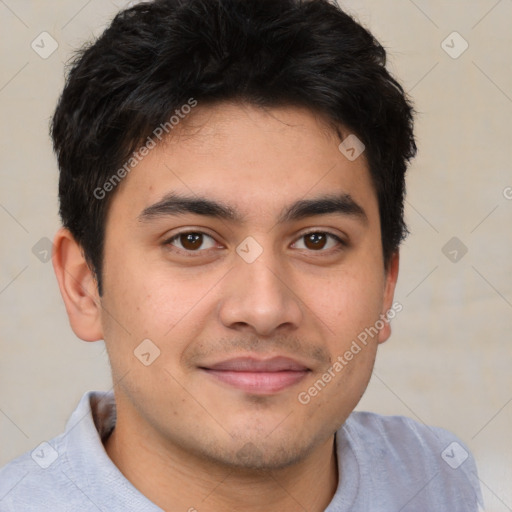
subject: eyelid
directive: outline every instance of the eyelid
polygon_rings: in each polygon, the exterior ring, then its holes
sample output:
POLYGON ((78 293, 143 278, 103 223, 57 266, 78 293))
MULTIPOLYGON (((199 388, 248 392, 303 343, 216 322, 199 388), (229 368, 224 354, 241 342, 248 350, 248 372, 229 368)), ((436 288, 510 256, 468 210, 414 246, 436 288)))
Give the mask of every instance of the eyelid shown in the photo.
POLYGON ((220 245, 214 236, 204 231, 204 228, 198 229, 193 229, 188 228, 174 234, 168 237, 162 243, 164 247, 171 246, 173 251, 179 252, 183 254, 190 255, 197 255, 208 251, 214 248, 194 250, 196 251, 184 249, 176 246, 171 243, 180 237, 180 236, 190 234, 198 234, 209 238, 215 242, 215 244, 220 245))
POLYGON ((313 250, 301 249, 314 254, 317 253, 326 253, 331 251, 335 251, 340 249, 340 247, 348 247, 348 241, 343 238, 339 235, 335 234, 328 230, 320 228, 315 228, 307 231, 301 234, 292 245, 296 244, 299 240, 311 234, 318 233, 324 234, 333 239, 338 243, 338 247, 336 247, 324 250, 320 249, 321 250, 313 250))
MULTIPOLYGON (((166 239, 163 243, 164 246, 171 246, 173 251, 190 256, 196 256, 210 251, 215 248, 192 250, 185 249, 176 246, 171 243, 180 237, 180 236, 188 234, 199 234, 209 238, 219 245, 219 243, 214 236, 204 231, 204 228, 198 229, 188 228, 174 234, 166 239)), ((320 254, 324 253, 335 252, 349 245, 347 241, 340 236, 324 228, 312 228, 307 231, 300 234, 292 244, 292 246, 308 235, 315 233, 321 233, 326 235, 337 242, 337 247, 332 247, 328 249, 321 249, 315 250, 304 248, 306 249, 297 249, 313 254, 320 254)))

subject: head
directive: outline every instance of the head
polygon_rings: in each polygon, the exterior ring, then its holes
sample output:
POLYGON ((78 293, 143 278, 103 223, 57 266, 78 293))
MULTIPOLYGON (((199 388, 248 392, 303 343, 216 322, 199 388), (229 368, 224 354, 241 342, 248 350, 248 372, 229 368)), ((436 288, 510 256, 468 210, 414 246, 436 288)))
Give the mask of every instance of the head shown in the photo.
POLYGON ((389 323, 382 320, 391 307, 398 270, 398 247, 406 232, 403 216, 405 170, 416 149, 412 129, 412 109, 401 87, 385 69, 385 51, 369 32, 328 0, 162 0, 138 5, 119 14, 99 39, 76 55, 53 119, 52 134, 60 168, 59 193, 63 228, 56 237, 55 268, 73 330, 83 340, 105 339, 112 368, 121 416, 150 430, 160 442, 215 461, 251 467, 279 467, 300 459, 331 436, 358 402, 368 383, 378 343, 390 337, 389 323), (244 383, 226 367, 249 361, 282 368, 265 383, 252 377, 244 383), (354 340, 379 322, 377 332, 354 346, 354 340))

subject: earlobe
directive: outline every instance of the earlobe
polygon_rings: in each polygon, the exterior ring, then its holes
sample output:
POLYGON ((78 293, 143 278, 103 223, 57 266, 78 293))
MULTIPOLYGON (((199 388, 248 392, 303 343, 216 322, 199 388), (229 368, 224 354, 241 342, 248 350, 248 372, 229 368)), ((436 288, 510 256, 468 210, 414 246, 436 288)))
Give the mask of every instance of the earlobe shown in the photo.
POLYGON ((103 339, 101 320, 101 307, 96 280, 93 272, 86 261, 81 247, 67 229, 61 228, 55 236, 54 241, 53 265, 72 330, 80 338, 85 341, 95 341, 103 339))
MULTIPOLYGON (((386 272, 386 280, 384 293, 383 308, 381 314, 381 318, 386 318, 388 311, 392 309, 395 289, 398 277, 399 267, 399 252, 397 249, 391 257, 386 272)), ((384 322, 384 327, 380 330, 378 338, 378 343, 383 343, 391 336, 391 327, 389 321, 384 322)))

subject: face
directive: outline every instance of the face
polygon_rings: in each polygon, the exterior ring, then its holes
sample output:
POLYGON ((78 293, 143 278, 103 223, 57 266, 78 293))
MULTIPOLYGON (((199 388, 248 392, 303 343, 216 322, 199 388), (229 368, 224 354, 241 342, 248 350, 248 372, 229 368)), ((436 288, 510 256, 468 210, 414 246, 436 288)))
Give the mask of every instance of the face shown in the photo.
POLYGON ((116 397, 121 415, 149 432, 163 446, 226 465, 250 468, 279 468, 300 460, 329 440, 349 415, 366 388, 373 366, 377 345, 389 336, 388 326, 354 350, 353 342, 365 329, 375 325, 390 307, 397 272, 384 270, 377 199, 363 155, 351 162, 338 150, 339 140, 322 119, 301 108, 282 108, 266 111, 248 106, 225 104, 198 108, 167 144, 155 147, 125 178, 112 200, 106 225, 101 326, 117 387, 116 397))

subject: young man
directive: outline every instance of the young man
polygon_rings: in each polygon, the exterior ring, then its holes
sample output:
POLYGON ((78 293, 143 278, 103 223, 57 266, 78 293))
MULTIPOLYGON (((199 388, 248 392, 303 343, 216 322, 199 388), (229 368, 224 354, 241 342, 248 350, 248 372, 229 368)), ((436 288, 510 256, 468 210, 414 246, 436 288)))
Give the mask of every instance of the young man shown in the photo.
POLYGON ((52 134, 59 163, 62 228, 55 237, 54 267, 72 328, 83 341, 105 340, 113 375, 114 393, 87 392, 61 435, 6 466, 0 474, 0 511, 9 511, 293 511, 428 511, 475 512, 481 499, 474 460, 460 441, 449 432, 406 419, 353 411, 369 382, 378 346, 390 336, 390 321, 402 308, 393 298, 398 272, 398 247, 406 231, 403 219, 404 179, 407 163, 415 154, 411 107, 400 86, 385 70, 385 51, 368 32, 328 0, 157 0, 120 13, 101 37, 75 59, 53 120, 52 134))

